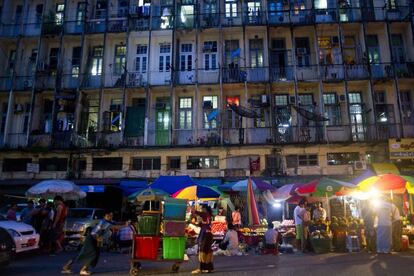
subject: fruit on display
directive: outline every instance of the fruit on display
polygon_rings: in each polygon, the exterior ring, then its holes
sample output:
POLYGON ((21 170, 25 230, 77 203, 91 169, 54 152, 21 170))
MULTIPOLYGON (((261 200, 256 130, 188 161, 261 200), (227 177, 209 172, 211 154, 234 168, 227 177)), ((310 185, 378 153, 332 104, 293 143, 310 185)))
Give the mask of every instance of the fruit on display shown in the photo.
POLYGON ((214 236, 215 235, 224 235, 227 230, 227 224, 224 222, 213 221, 211 224, 211 230, 214 236))

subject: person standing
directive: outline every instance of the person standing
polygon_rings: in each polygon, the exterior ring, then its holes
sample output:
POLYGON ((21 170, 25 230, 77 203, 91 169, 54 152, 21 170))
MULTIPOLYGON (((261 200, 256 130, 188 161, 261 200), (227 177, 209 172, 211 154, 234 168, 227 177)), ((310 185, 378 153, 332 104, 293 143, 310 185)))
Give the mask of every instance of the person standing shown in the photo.
POLYGON ((198 240, 199 260, 199 268, 193 271, 192 270, 192 274, 209 273, 213 272, 214 268, 213 261, 213 250, 212 252, 213 236, 211 231, 212 209, 207 205, 203 205, 201 212, 196 211, 195 214, 201 217, 201 228, 198 240))
POLYGON ((240 228, 242 224, 241 221, 242 221, 241 218, 240 208, 237 206, 236 206, 234 211, 232 213, 232 223, 234 227, 235 225, 236 229, 240 228))
POLYGON ((322 203, 321 202, 317 202, 316 205, 316 207, 313 212, 313 220, 318 221, 325 221, 327 217, 327 213, 325 209, 322 207, 322 203))
POLYGON ((53 203, 51 202, 47 202, 46 206, 42 209, 41 213, 41 217, 43 220, 41 222, 39 234, 40 234, 40 244, 44 253, 50 253, 52 249, 53 233, 52 228, 54 217, 54 212, 53 203))
POLYGON ((361 201, 361 215, 363 219, 364 223, 364 229, 366 240, 366 249, 370 252, 376 252, 376 232, 374 227, 375 217, 372 208, 371 204, 367 201, 361 201))
POLYGON ((376 208, 378 221, 377 232, 377 253, 390 253, 391 249, 392 239, 392 205, 388 202, 384 201, 380 201, 376 208))
POLYGON ((402 243, 402 222, 399 210, 392 202, 392 246, 394 251, 397 252, 401 251, 402 243))
POLYGON ((30 199, 27 203, 27 207, 24 208, 21 213, 20 217, 21 221, 22 221, 27 224, 32 225, 33 223, 34 206, 34 202, 31 200, 30 199))
POLYGON ((91 267, 95 268, 99 260, 100 252, 98 245, 98 240, 104 239, 102 238, 110 235, 110 228, 113 224, 113 216, 112 212, 106 212, 104 217, 92 230, 88 235, 85 240, 81 250, 77 256, 69 260, 63 267, 61 273, 64 274, 72 274, 72 265, 77 262, 82 262, 82 267, 80 271, 80 275, 89 275, 92 273, 88 270, 91 267))
POLYGON ((11 206, 7 212, 6 217, 8 220, 17 221, 17 214, 16 216, 17 209, 17 205, 16 203, 12 203, 11 206))
POLYGON ((33 227, 35 228, 36 232, 40 234, 41 233, 41 229, 42 223, 46 215, 45 216, 46 200, 42 198, 38 201, 38 205, 34 210, 32 215, 33 227))
POLYGON ((55 208, 55 214, 52 227, 52 232, 53 232, 52 236, 54 244, 52 250, 57 253, 62 252, 63 248, 61 244, 64 238, 64 227, 67 214, 67 208, 64 203, 62 197, 58 195, 59 196, 55 196, 54 200, 55 208))
POLYGON ((301 246, 302 252, 305 253, 307 252, 308 243, 309 235, 309 227, 311 219, 310 209, 309 206, 305 206, 302 210, 300 214, 302 222, 302 227, 301 246))
POLYGON ((296 246, 299 251, 301 249, 302 227, 302 222, 301 213, 303 210, 306 202, 303 198, 302 200, 300 200, 298 204, 295 208, 293 213, 296 231, 296 246))

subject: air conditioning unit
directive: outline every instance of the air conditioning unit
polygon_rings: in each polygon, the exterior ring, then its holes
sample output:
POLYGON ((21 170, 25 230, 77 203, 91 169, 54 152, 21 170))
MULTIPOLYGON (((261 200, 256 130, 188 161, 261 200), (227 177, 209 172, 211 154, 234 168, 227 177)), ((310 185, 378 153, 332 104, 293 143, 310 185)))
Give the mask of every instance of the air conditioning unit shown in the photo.
POLYGON ((245 170, 245 176, 248 177, 250 176, 250 170, 245 170))
POLYGON ((265 105, 268 104, 268 96, 266 94, 262 94, 264 95, 261 95, 261 103, 265 105))
POLYGON ((200 178, 200 172, 199 171, 195 171, 194 173, 194 177, 198 178, 199 176, 200 178))
POLYGON ((155 108, 161 110, 165 110, 167 106, 166 103, 158 102, 155 104, 155 108))
POLYGON ((365 162, 366 161, 355 161, 353 165, 353 169, 356 170, 366 170, 367 166, 365 162))
POLYGON ((203 104, 203 109, 213 109, 213 105, 212 101, 204 101, 203 104))
POLYGON ((296 168, 287 168, 285 171, 285 173, 289 176, 296 176, 296 168))
POLYGON ((17 113, 22 113, 24 111, 24 107, 23 104, 16 104, 15 107, 14 112, 17 113))
POLYGON ((225 171, 224 170, 220 170, 220 177, 225 177, 225 171))
POLYGON ((145 177, 147 178, 151 178, 151 172, 152 171, 148 170, 146 171, 145 172, 145 177))
POLYGON ((110 105, 110 111, 113 112, 120 112, 121 110, 121 105, 119 104, 114 104, 110 105))

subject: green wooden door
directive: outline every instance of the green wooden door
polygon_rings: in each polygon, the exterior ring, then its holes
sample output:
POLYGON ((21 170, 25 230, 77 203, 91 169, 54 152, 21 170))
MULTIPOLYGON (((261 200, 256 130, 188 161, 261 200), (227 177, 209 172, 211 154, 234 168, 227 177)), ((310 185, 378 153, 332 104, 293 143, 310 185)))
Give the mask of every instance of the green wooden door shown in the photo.
POLYGON ((156 145, 168 145, 169 143, 169 134, 170 118, 170 114, 169 110, 165 109, 157 109, 156 112, 156 145))
POLYGON ((145 106, 133 106, 127 108, 126 118, 125 133, 125 137, 135 137, 142 136, 144 135, 145 119, 145 106))

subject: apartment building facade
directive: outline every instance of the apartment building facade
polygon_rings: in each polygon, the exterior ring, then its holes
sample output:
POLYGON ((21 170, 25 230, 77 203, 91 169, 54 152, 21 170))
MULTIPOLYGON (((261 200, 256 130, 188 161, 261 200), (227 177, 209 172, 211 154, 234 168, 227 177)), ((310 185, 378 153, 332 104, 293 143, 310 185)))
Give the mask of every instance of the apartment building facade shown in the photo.
POLYGON ((186 174, 199 178, 208 177, 231 178, 252 175, 273 176, 296 175, 351 175, 364 168, 367 162, 388 162, 387 149, 389 140, 414 137, 413 90, 414 85, 413 2, 408 0, 132 0, 2 0, 0 4, 0 147, 1 179, 84 178, 154 178, 161 174, 186 174))

